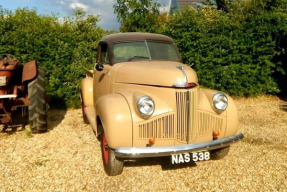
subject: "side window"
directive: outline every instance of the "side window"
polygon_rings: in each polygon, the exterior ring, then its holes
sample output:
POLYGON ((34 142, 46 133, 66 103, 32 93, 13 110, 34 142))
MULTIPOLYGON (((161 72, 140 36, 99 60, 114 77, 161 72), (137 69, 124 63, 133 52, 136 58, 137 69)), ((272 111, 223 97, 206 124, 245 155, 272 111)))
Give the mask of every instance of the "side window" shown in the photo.
POLYGON ((109 63, 109 61, 108 48, 107 44, 101 44, 101 49, 99 63, 104 64, 109 63))

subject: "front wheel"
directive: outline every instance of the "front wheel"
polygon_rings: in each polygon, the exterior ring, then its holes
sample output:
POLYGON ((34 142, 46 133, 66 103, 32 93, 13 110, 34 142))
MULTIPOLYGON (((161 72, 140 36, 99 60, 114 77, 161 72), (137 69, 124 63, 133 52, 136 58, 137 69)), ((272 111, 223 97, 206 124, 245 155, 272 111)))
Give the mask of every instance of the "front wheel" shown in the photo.
POLYGON ((279 108, 280 110, 287 111, 287 102, 283 102, 279 104, 279 108))
POLYGON ((230 147, 229 145, 228 147, 226 147, 218 149, 212 150, 210 156, 212 160, 218 160, 223 158, 228 154, 230 147))
POLYGON ((115 157, 115 153, 114 150, 113 150, 108 147, 108 143, 106 139, 105 133, 102 133, 101 136, 101 141, 102 155, 104 168, 107 175, 111 176, 115 176, 121 174, 123 171, 123 165, 124 165, 123 161, 120 160, 115 157))

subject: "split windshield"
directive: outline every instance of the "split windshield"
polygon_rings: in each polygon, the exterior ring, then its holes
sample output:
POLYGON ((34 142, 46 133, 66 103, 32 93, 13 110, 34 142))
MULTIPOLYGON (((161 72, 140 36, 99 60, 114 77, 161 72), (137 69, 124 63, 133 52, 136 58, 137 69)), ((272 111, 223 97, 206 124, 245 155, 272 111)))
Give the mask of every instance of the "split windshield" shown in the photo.
POLYGON ((180 60, 174 45, 169 43, 163 42, 162 42, 141 41, 137 42, 130 42, 118 43, 113 46, 114 58, 115 62, 122 62, 138 60, 157 60, 174 61, 178 61, 180 60))

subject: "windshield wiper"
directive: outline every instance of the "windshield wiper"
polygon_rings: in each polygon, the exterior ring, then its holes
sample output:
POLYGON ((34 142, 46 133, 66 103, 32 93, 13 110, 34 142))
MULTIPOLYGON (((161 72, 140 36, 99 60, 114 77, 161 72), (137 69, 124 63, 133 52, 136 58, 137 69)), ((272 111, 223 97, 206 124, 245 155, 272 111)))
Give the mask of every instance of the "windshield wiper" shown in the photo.
POLYGON ((129 57, 128 61, 131 61, 139 59, 151 59, 149 57, 141 56, 134 56, 130 58, 129 57))

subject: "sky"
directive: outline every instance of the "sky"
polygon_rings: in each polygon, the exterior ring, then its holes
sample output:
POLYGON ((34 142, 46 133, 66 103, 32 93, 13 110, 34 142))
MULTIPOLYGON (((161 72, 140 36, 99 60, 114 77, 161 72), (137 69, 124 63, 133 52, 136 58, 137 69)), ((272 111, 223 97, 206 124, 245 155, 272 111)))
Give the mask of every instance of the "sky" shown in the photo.
MULTIPOLYGON (((101 27, 108 30, 112 30, 113 29, 118 31, 120 26, 115 15, 113 10, 113 6, 116 2, 116 0, 0 0, 0 6, 5 9, 13 11, 18 8, 22 8, 27 7, 30 9, 36 9, 38 14, 43 15, 52 15, 52 13, 56 14, 60 18, 66 17, 68 16, 72 16, 73 10, 79 8, 84 10, 88 14, 100 15, 100 22, 97 24, 101 27)), ((168 0, 157 0, 161 3, 167 4, 168 0)))

